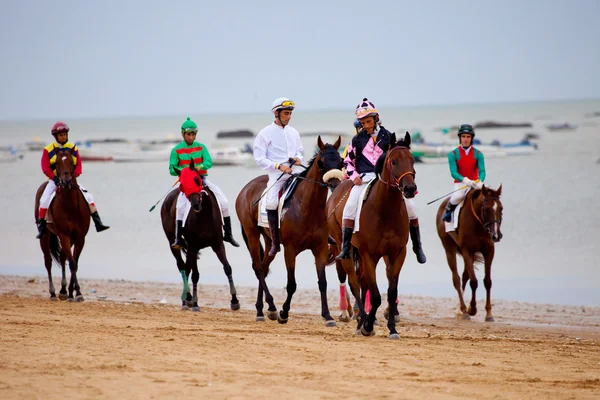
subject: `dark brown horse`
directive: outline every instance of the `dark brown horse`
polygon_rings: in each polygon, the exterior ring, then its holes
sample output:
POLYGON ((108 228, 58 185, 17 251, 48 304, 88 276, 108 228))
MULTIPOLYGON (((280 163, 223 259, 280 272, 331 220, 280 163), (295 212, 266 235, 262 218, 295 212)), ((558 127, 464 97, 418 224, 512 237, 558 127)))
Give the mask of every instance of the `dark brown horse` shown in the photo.
POLYGON ((458 294, 460 305, 459 315, 464 319, 469 319, 477 314, 476 301, 476 291, 478 284, 474 266, 474 262, 483 262, 485 267, 484 284, 487 293, 486 300, 486 322, 493 322, 491 299, 491 289, 492 285, 491 272, 491 267, 495 251, 495 243, 499 242, 502 237, 501 228, 503 207, 500 198, 502 190, 502 185, 496 190, 491 189, 484 186, 480 189, 472 190, 466 194, 463 206, 460 211, 458 228, 458 232, 446 232, 445 225, 441 218, 448 199, 442 202, 437 214, 436 221, 437 231, 443 245, 451 272, 454 286, 458 294), (463 295, 467 282, 471 283, 472 295, 470 305, 466 307, 463 295), (456 254, 463 256, 464 266, 462 278, 462 285, 457 269, 456 254))
MULTIPOLYGON (((48 231, 40 240, 40 244, 44 257, 45 265, 48 274, 50 299, 56 301, 56 296, 52 278, 51 268, 53 259, 62 267, 61 289, 58 296, 62 301, 67 299, 65 263, 68 259, 71 276, 68 291, 68 301, 84 301, 77 278, 78 262, 85 243, 85 238, 88 232, 90 224, 90 211, 89 206, 78 186, 74 173, 73 150, 69 149, 60 150, 56 148, 57 152, 56 169, 59 180, 54 198, 48 210, 51 217, 52 222, 48 221, 47 227, 48 231)), ((35 208, 34 212, 36 223, 39 218, 39 201, 48 182, 44 182, 38 189, 35 198, 35 208)))
MULTIPOLYGON (((377 164, 380 171, 380 177, 373 185, 360 213, 360 230, 353 235, 352 244, 357 250, 350 260, 341 260, 342 265, 347 275, 352 293, 357 300, 362 295, 358 305, 360 314, 357 327, 364 336, 374 335, 373 327, 377 310, 381 303, 381 297, 376 280, 376 265, 381 258, 385 260, 388 282, 388 306, 393 316, 398 314, 396 301, 399 275, 406 256, 406 247, 409 236, 409 220, 404 197, 413 197, 417 188, 415 182, 414 160, 410 151, 410 136, 407 132, 404 139, 396 143, 395 133, 391 138, 389 150, 382 156, 377 164), (367 316, 364 309, 366 291, 370 291, 372 309, 367 316), (360 266, 359 277, 356 272, 355 263, 360 266)), ((327 202, 328 223, 331 234, 338 245, 338 252, 342 241, 342 231, 341 227, 343 210, 353 183, 349 180, 341 182, 327 202)), ((396 329, 396 318, 388 318, 389 339, 400 339, 396 329)))
POLYGON ((196 169, 192 160, 189 167, 182 170, 180 176, 180 185, 188 197, 191 204, 191 210, 188 215, 183 228, 183 236, 186 243, 183 249, 174 249, 171 245, 175 240, 176 204, 180 190, 173 190, 167 196, 161 208, 161 216, 163 229, 169 243, 169 247, 176 260, 177 266, 183 280, 183 289, 181 297, 182 303, 182 309, 192 308, 193 311, 200 311, 198 304, 197 286, 199 279, 199 274, 197 262, 197 256, 200 250, 210 246, 222 264, 229 283, 231 298, 230 306, 232 310, 239 310, 240 306, 233 280, 231 266, 227 260, 223 237, 221 212, 215 196, 208 188, 204 187, 201 176, 196 169), (191 295, 188 281, 191 272, 193 288, 191 295), (185 262, 181 254, 182 250, 186 253, 185 262))
POLYGON ((319 150, 302 173, 295 179, 300 179, 281 222, 280 236, 283 246, 288 278, 287 283, 287 296, 279 315, 265 280, 269 272, 269 266, 274 258, 266 253, 260 241, 261 235, 268 250, 271 246, 270 229, 258 226, 258 205, 256 200, 260 198, 267 185, 268 175, 262 175, 249 182, 241 191, 236 200, 236 211, 242 226, 242 234, 252 260, 252 266, 259 282, 256 305, 257 313, 256 321, 264 321, 263 306, 263 292, 268 305, 268 317, 272 320, 276 319, 281 323, 287 323, 292 297, 296 290, 295 271, 297 255, 305 250, 310 250, 315 258, 319 289, 321 295, 322 315, 328 327, 337 325, 330 314, 327 302, 325 267, 329 258, 328 231, 326 220, 325 207, 329 187, 337 185, 342 177, 342 159, 338 151, 341 141, 341 137, 333 144, 323 144, 320 135, 317 142, 319 150))

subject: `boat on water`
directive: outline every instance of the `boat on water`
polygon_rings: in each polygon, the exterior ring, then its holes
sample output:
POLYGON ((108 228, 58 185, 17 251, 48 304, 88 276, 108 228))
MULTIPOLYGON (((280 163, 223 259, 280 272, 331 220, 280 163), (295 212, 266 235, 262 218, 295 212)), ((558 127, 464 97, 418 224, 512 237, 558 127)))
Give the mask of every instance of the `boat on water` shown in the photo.
POLYGON ((546 126, 547 129, 552 132, 557 131, 571 131, 577 129, 577 126, 566 122, 564 123, 559 123, 551 124, 546 126))
POLYGON ((0 147, 0 163, 8 163, 15 162, 24 158, 24 154, 19 147, 10 145, 6 146, 0 147))

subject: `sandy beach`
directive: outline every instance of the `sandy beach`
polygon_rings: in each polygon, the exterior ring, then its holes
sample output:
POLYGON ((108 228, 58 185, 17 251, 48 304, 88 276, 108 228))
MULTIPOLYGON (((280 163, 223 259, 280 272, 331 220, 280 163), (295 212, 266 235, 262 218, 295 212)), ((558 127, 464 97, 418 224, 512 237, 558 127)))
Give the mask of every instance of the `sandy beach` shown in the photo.
MULTIPOLYGON (((289 323, 284 326, 272 321, 254 322, 254 288, 238 288, 242 309, 234 312, 228 309, 228 292, 225 286, 200 286, 201 312, 181 311, 178 300, 180 285, 159 283, 105 280, 84 280, 80 281, 86 301, 82 303, 52 302, 47 299, 47 280, 38 277, 0 276, 0 395, 1 399, 56 398, 154 398, 198 396, 205 398, 262 398, 275 396, 289 398, 596 398, 600 395, 600 308, 552 305, 499 301, 494 302, 495 323, 483 323, 483 315, 477 315, 471 322, 454 319, 455 299, 409 296, 400 298, 400 341, 388 341, 386 326, 376 327, 376 336, 369 338, 354 336, 355 323, 338 323, 337 327, 326 329, 319 314, 318 291, 302 291, 295 297, 289 323)), ((329 295, 333 315, 338 316, 336 290, 329 295)), ((276 305, 281 306, 283 293, 275 292, 276 305)))

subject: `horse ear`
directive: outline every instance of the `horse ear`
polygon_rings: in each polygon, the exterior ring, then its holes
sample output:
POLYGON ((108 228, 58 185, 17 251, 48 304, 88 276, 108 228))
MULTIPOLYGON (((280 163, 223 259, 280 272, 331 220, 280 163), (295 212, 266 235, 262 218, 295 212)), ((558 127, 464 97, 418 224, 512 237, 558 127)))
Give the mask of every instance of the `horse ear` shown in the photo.
POLYGON ((317 143, 320 150, 323 150, 325 146, 322 140, 320 135, 319 134, 317 143))
POLYGON ((333 147, 337 150, 338 150, 341 144, 341 136, 338 136, 338 138, 334 144, 333 147))
POLYGON ((190 162, 189 169, 191 170, 195 170, 195 168, 194 159, 192 158, 190 162))
POLYGON ((397 140, 396 139, 396 135, 394 131, 390 137, 390 143, 389 148, 388 150, 393 148, 396 144, 397 140))
POLYGON ((500 184, 499 188, 497 190, 497 196, 499 197, 501 196, 502 188, 502 184, 500 184))
POLYGON ((404 138, 404 146, 410 148, 411 141, 411 137, 408 131, 407 131, 404 138))

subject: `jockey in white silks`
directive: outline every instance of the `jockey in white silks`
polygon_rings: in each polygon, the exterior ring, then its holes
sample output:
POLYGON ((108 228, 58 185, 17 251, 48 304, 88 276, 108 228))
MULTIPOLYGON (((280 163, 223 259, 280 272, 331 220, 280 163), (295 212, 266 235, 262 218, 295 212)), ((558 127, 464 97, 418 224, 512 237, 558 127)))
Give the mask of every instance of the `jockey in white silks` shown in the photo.
POLYGON ((301 171, 293 169, 304 161, 303 154, 304 150, 297 130, 289 125, 293 111, 296 103, 282 96, 273 102, 271 110, 275 116, 275 121, 261 130, 255 139, 253 151, 255 160, 259 167, 267 171, 269 179, 267 184, 266 203, 267 214, 272 240, 272 245, 268 255, 273 256, 280 251, 280 244, 278 214, 279 192, 287 180, 291 177, 291 173, 301 171))

